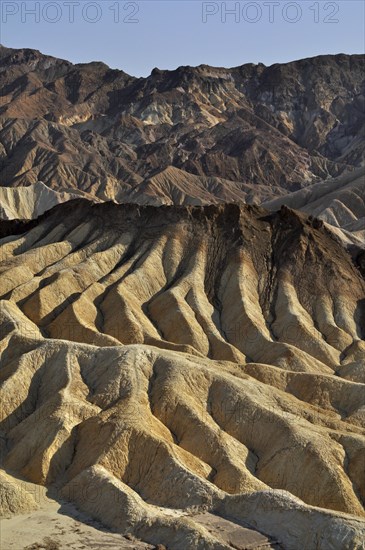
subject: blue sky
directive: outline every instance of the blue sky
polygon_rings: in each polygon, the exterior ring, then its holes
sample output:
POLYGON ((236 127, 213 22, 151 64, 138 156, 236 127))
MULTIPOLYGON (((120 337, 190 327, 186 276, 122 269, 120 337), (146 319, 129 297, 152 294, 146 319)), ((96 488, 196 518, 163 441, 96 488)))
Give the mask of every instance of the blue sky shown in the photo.
POLYGON ((198 65, 203 63, 218 66, 232 67, 248 62, 269 64, 329 53, 364 53, 364 2, 360 0, 315 1, 311 0, 284 1, 276 0, 214 2, 204 2, 197 0, 134 1, 104 0, 93 2, 86 0, 27 1, 1 0, 1 44, 15 48, 26 47, 38 49, 45 53, 77 62, 100 60, 115 68, 119 68, 136 76, 147 76, 154 67, 172 69, 182 65, 198 65))

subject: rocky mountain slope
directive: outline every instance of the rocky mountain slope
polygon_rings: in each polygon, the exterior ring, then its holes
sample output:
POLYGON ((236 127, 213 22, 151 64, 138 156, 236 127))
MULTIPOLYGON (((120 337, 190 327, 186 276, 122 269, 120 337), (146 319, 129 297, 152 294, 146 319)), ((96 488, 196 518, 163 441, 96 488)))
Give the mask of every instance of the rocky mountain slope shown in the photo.
POLYGON ((88 514, 125 534, 130 533, 149 544, 164 544, 173 549, 199 548, 209 549, 248 548, 243 529, 251 529, 253 548, 316 549, 362 548, 365 531, 364 513, 365 387, 365 282, 345 250, 323 224, 284 207, 275 214, 256 206, 225 205, 198 207, 120 205, 79 200, 59 205, 31 223, 5 222, 0 223, 1 419, 2 466, 11 475, 54 488, 88 514), (219 525, 227 518, 237 540, 221 537, 219 525))
POLYGON ((46 186, 57 191, 75 189, 103 200, 112 199, 119 202, 204 204, 231 200, 258 203, 330 177, 336 177, 361 164, 364 150, 364 57, 359 55, 322 56, 270 67, 249 64, 230 69, 208 67, 181 67, 173 71, 153 70, 148 78, 135 78, 100 63, 77 65, 30 50, 16 50, 0 47, 0 181, 2 186, 17 187, 43 181, 46 186))
POLYGON ((347 247, 365 248, 365 168, 361 167, 356 170, 338 177, 314 184, 308 187, 264 203, 264 207, 274 211, 284 205, 304 212, 327 223, 347 247))
MULTIPOLYGON (((41 182, 39 182, 27 187, 0 187, 0 219, 4 220, 19 219, 32 219, 36 218, 59 203, 66 202, 79 197, 80 193, 76 190, 71 192, 65 191, 58 192, 49 188, 41 182)), ((95 200, 92 196, 90 199, 95 200)))

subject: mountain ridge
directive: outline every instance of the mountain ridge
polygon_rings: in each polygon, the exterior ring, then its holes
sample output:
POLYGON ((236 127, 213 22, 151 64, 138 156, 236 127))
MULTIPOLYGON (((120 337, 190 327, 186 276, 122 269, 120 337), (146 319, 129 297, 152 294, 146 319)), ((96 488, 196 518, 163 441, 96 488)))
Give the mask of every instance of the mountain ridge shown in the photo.
POLYGON ((350 57, 355 59, 362 58, 365 54, 354 53, 350 54, 342 52, 334 54, 320 54, 283 62, 277 62, 267 65, 261 62, 255 63, 248 62, 230 67, 218 66, 211 65, 204 63, 197 65, 182 65, 172 69, 163 69, 158 67, 154 67, 148 76, 137 76, 128 74, 121 68, 112 68, 104 61, 74 62, 50 54, 46 54, 41 51, 34 48, 16 48, 8 47, 0 43, 0 58, 4 58, 7 56, 23 54, 33 57, 45 58, 63 62, 73 66, 80 66, 100 64, 114 71, 119 71, 132 78, 139 79, 144 79, 154 75, 159 75, 165 72, 170 73, 185 69, 190 70, 200 69, 205 70, 231 71, 240 69, 243 67, 257 67, 270 68, 278 66, 294 64, 301 62, 305 63, 309 62, 311 63, 324 60, 329 60, 334 58, 339 59, 344 59, 350 57))
POLYGON ((131 191, 172 166, 181 171, 184 182, 190 180, 192 199, 200 194, 198 187, 204 186, 204 178, 218 178, 227 181, 241 199, 245 200, 244 186, 253 186, 258 201, 270 199, 330 177, 335 177, 361 164, 364 151, 361 134, 364 130, 364 56, 324 56, 269 66, 247 64, 233 69, 217 69, 203 65, 195 68, 181 67, 173 71, 154 70, 148 78, 135 78, 100 63, 76 65, 40 54, 29 50, 4 50, 0 64, 0 84, 2 99, 0 111, 0 181, 3 186, 22 186, 41 181, 54 190, 75 189, 103 200, 128 201, 131 191), (201 179, 196 190, 194 176, 201 179))

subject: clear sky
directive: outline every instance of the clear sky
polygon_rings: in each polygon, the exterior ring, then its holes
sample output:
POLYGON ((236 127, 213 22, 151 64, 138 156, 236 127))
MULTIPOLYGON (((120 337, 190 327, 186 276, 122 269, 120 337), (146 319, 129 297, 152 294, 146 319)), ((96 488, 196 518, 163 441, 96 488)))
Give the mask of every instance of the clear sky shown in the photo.
POLYGON ((329 53, 364 53, 364 2, 360 0, 317 1, 313 0, 282 1, 276 0, 212 2, 204 2, 197 0, 138 0, 134 1, 104 0, 95 1, 81 0, 31 1, 1 0, 1 31, 0 40, 5 46, 17 48, 24 47, 39 49, 44 53, 70 60, 75 63, 97 60, 103 61, 113 68, 119 68, 134 76, 147 76, 153 68, 172 69, 182 65, 198 65, 203 63, 215 66, 233 67, 248 62, 269 64, 329 53))

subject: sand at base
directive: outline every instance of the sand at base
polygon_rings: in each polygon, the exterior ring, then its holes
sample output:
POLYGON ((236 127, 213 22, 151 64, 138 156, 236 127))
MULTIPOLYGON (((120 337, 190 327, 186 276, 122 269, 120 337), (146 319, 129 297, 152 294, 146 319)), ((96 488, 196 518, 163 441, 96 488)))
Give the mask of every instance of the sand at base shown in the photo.
POLYGON ((0 550, 83 550, 87 549, 102 550, 106 549, 113 550, 131 549, 142 550, 152 549, 154 547, 138 541, 125 539, 122 535, 107 531, 99 524, 80 513, 70 504, 62 504, 45 496, 39 510, 26 514, 14 516, 7 519, 0 519, 0 550))

